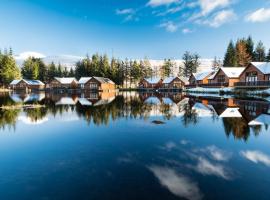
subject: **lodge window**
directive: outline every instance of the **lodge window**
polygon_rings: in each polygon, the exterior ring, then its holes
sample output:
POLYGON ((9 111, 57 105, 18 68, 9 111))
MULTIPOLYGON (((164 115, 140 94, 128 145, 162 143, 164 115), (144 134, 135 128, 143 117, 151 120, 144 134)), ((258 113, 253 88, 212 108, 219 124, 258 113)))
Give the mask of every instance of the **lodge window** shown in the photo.
POLYGON ((170 85, 166 83, 167 84, 164 84, 165 89, 166 88, 170 85))
POLYGON ((98 87, 96 83, 90 83, 90 88, 97 88, 98 87))
POLYGON ((247 72, 246 75, 246 82, 256 82, 258 80, 257 73, 258 72, 247 72))
POLYGON ((220 83, 221 82, 225 82, 225 76, 224 75, 220 75, 217 77, 217 81, 220 83))

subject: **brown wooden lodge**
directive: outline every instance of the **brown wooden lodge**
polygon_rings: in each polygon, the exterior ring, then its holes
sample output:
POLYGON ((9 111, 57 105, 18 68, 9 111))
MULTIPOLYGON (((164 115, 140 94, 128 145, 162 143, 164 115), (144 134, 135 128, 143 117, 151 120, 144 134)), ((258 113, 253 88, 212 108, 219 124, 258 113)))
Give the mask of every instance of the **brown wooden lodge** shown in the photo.
POLYGON ((28 80, 24 79, 18 80, 13 80, 10 84, 10 88, 14 90, 45 90, 43 89, 50 90, 86 90, 105 91, 112 91, 116 89, 115 83, 109 79, 108 78, 98 77, 83 77, 78 81, 77 82, 76 78, 70 77, 58 78, 60 77, 55 77, 54 79, 45 85, 44 83, 38 80, 28 80))
POLYGON ((189 84, 185 86, 190 88, 194 87, 217 88, 227 87, 242 88, 270 88, 270 62, 252 62, 246 67, 222 67, 215 71, 210 71, 199 73, 195 73, 191 75, 189 79, 189 84))

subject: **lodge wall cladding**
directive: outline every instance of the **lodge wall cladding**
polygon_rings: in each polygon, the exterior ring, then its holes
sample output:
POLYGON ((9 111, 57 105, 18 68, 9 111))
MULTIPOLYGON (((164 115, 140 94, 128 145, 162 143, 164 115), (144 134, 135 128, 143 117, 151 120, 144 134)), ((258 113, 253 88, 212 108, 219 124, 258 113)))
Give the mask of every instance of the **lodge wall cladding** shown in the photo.
POLYGON ((227 83, 229 82, 229 79, 227 75, 221 70, 219 70, 215 77, 213 77, 215 78, 210 81, 212 83, 221 83, 219 82, 218 81, 219 76, 224 76, 225 80, 224 82, 227 83))
POLYGON ((252 72, 257 72, 257 81, 265 81, 266 79, 264 74, 254 66, 250 64, 242 73, 240 76, 240 82, 246 82, 246 74, 252 72))
POLYGON ((101 83, 95 79, 93 79, 89 80, 86 84, 85 82, 84 88, 87 89, 100 89, 101 85, 101 83), (93 85, 96 85, 96 88, 93 87, 93 85))

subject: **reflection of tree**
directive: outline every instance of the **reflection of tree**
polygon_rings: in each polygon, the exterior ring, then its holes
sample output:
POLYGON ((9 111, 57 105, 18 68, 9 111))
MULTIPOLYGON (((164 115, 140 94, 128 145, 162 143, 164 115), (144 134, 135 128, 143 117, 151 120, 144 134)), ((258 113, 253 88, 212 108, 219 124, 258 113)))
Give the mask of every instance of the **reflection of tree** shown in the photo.
POLYGON ((15 129, 16 122, 20 112, 22 111, 19 109, 8 109, 6 110, 0 109, 0 128, 5 129, 6 126, 11 127, 13 127, 15 129))
POLYGON ((258 136, 262 130, 262 126, 258 125, 256 126, 252 126, 251 128, 254 133, 255 136, 258 136))
POLYGON ((160 111, 165 119, 169 120, 171 119, 173 115, 172 113, 172 109, 170 105, 168 104, 164 104, 163 102, 160 106, 160 111))
POLYGON ((250 130, 248 124, 244 119, 245 118, 223 118, 223 124, 225 132, 228 137, 232 134, 237 139, 243 139, 246 141, 248 138, 250 134, 250 130))
POLYGON ((182 122, 185 127, 186 127, 190 124, 197 124, 199 122, 198 113, 197 115, 196 110, 192 109, 192 106, 189 104, 185 104, 184 107, 184 114, 182 118, 182 122))
POLYGON ((36 121, 41 120, 45 117, 46 117, 48 111, 46 107, 37 107, 39 108, 24 109, 25 114, 26 112, 27 117, 29 117, 30 118, 32 122, 38 122, 36 121))

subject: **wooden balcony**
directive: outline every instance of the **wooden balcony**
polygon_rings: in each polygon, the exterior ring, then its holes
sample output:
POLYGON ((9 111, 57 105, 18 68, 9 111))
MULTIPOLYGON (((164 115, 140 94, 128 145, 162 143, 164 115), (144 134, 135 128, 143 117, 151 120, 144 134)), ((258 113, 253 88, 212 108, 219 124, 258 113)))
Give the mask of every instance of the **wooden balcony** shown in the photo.
POLYGON ((270 86, 270 81, 256 81, 252 82, 238 82, 233 85, 237 88, 269 88, 270 86))
POLYGON ((209 83, 207 84, 194 84, 186 85, 186 88, 193 88, 197 87, 210 88, 217 88, 228 87, 229 85, 229 83, 209 83))

